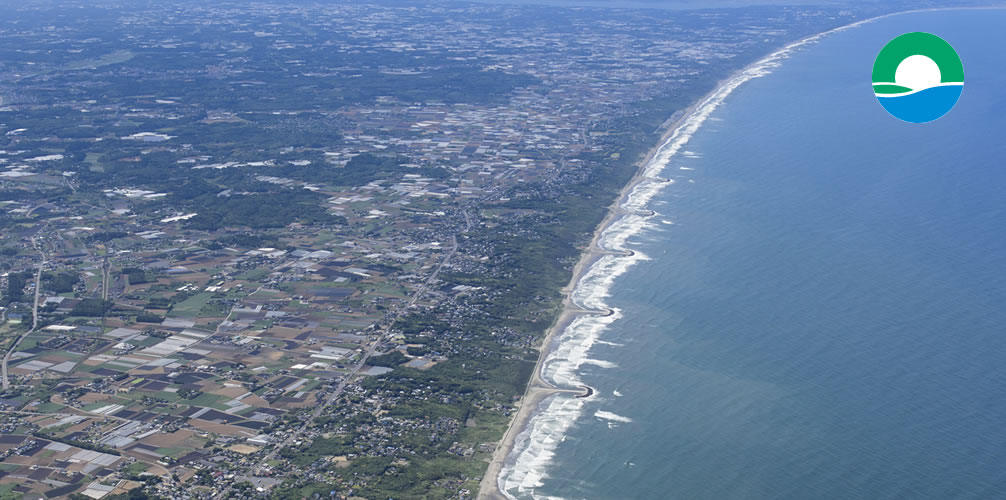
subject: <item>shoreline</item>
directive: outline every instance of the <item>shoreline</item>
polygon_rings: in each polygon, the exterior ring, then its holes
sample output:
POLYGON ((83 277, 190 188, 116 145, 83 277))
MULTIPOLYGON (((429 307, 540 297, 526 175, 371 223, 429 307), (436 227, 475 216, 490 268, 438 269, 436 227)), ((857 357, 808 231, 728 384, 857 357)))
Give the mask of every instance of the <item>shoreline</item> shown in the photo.
POLYGON ((582 309, 572 301, 572 293, 584 276, 603 255, 613 253, 598 246, 602 234, 618 220, 630 212, 621 208, 637 186, 648 179, 648 167, 652 161, 697 112, 712 101, 718 94, 727 91, 723 98, 729 95, 736 87, 762 74, 749 74, 764 65, 769 65, 787 56, 790 51, 834 33, 896 15, 947 10, 1000 9, 1005 7, 987 6, 916 9, 890 13, 864 19, 830 29, 790 42, 759 59, 737 70, 718 82, 710 91, 699 98, 686 108, 679 118, 670 124, 660 138, 637 164, 635 174, 619 192, 604 218, 595 229, 589 244, 583 251, 579 260, 573 270, 571 280, 561 291, 564 297, 556 319, 547 331, 541 345, 538 360, 518 409, 493 454, 492 459, 481 481, 477 498, 488 500, 509 500, 509 496, 500 489, 499 476, 507 458, 512 452, 517 436, 523 432, 542 404, 549 398, 565 393, 575 396, 587 398, 596 391, 586 385, 587 395, 583 395, 583 390, 565 389, 556 387, 541 377, 542 368, 553 347, 573 320, 581 314, 595 314, 602 313, 582 309))
MULTIPOLYGON (((646 178, 646 167, 662 148, 697 109, 722 88, 725 83, 734 79, 760 60, 735 72, 720 82, 709 92, 692 103, 677 120, 671 123, 655 144, 638 163, 632 178, 619 192, 615 200, 609 207, 605 217, 594 230, 592 237, 573 270, 570 282, 560 291, 564 297, 557 318, 547 331, 541 345, 539 357, 519 407, 495 451, 488 468, 480 483, 478 499, 495 500, 509 500, 498 486, 498 478, 506 459, 512 451, 517 437, 535 414, 539 406, 549 397, 564 393, 584 396, 580 391, 557 388, 541 377, 541 369, 551 350, 552 346, 575 318, 582 314, 596 314, 579 308, 572 300, 572 292, 586 273, 600 257, 612 252, 597 247, 602 234, 617 220, 626 214, 621 208, 631 192, 646 178)), ((586 398, 595 392, 590 388, 586 398)))

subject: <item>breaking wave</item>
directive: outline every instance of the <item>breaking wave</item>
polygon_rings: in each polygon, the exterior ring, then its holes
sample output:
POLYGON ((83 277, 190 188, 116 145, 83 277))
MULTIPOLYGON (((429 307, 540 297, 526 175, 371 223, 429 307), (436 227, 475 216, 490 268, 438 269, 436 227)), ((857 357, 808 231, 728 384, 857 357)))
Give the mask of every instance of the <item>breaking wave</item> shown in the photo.
POLYGON ((618 422, 627 423, 631 423, 632 419, 628 417, 621 416, 611 412, 599 410, 594 413, 595 417, 607 420, 618 422))

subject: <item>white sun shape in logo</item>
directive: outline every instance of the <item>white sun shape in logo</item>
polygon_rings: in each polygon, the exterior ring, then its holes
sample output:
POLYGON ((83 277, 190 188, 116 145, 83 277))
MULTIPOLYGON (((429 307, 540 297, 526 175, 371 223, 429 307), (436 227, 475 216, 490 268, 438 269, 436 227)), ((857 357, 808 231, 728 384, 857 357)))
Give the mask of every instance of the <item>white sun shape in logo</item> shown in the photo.
POLYGON ((895 76, 895 84, 915 90, 925 89, 936 86, 941 83, 941 73, 938 65, 930 58, 924 55, 913 55, 903 59, 896 69, 895 76))

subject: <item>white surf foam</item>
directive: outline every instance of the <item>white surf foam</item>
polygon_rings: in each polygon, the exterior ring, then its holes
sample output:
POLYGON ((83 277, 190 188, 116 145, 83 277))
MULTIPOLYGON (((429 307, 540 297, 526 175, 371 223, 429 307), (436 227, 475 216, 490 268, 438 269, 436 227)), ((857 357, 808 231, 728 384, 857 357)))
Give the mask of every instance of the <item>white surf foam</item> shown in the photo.
POLYGON ((583 364, 588 364, 596 366, 603 368, 617 368, 618 366, 616 363, 608 361, 602 360, 590 359, 586 359, 583 364))
POLYGON ((599 410, 594 413, 595 417, 616 422, 627 423, 631 423, 632 419, 627 417, 621 416, 611 412, 599 410))
MULTIPOLYGON (((827 34, 861 24, 856 23, 795 42, 775 52, 740 72, 703 99, 666 140, 640 172, 640 180, 626 197, 620 207, 629 213, 614 221, 601 235, 597 244, 606 250, 627 251, 629 239, 646 229, 654 227, 647 217, 638 215, 662 189, 673 184, 658 179, 674 157, 723 101, 738 87, 749 80, 769 74, 775 68, 797 48, 815 42, 827 34)), ((632 255, 604 255, 593 264, 575 286, 570 298, 576 306, 594 310, 612 309, 610 316, 583 315, 575 319, 560 335, 556 346, 548 355, 542 367, 542 377, 556 386, 574 388, 583 385, 578 378, 579 367, 587 363, 598 364, 588 357, 588 352, 608 326, 621 318, 621 311, 604 303, 614 281, 636 263, 649 258, 636 250, 632 255)), ((545 498, 534 493, 547 476, 545 470, 551 462, 558 444, 582 413, 587 399, 558 395, 542 405, 519 436, 497 479, 500 490, 509 498, 545 498)), ((599 409, 593 416, 610 421, 609 425, 631 422, 629 418, 599 409)), ((701 157, 699 153, 689 152, 696 158, 701 157)))
POLYGON ((578 416, 584 403, 584 399, 553 397, 547 400, 539 407, 541 411, 532 418, 528 425, 517 437, 514 444, 514 450, 522 450, 515 458, 513 452, 501 471, 498 484, 505 495, 509 498, 515 498, 509 491, 514 490, 520 494, 533 493, 534 489, 541 486, 545 477, 544 469, 553 458, 555 448, 565 435, 569 427, 578 416), (514 463, 510 462, 512 457, 517 459, 514 463))

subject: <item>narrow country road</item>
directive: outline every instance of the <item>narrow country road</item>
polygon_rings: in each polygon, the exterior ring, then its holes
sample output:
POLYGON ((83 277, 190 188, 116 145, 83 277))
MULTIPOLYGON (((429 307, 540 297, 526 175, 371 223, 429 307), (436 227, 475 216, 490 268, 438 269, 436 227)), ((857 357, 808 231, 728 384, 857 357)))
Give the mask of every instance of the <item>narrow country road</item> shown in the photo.
POLYGON ((21 341, 38 328, 38 310, 40 298, 41 280, 41 276, 46 262, 46 256, 35 236, 32 240, 34 248, 41 254, 41 261, 36 272, 35 281, 35 287, 33 311, 33 323, 31 328, 17 338, 5 354, 0 365, 0 378, 2 378, 2 388, 5 392, 10 386, 8 375, 8 364, 11 356, 16 350, 21 341))

